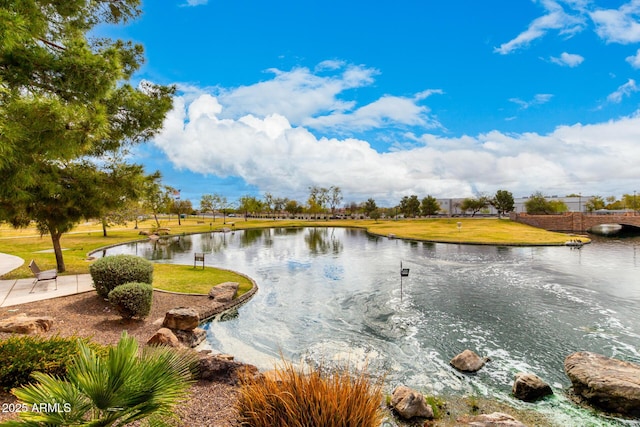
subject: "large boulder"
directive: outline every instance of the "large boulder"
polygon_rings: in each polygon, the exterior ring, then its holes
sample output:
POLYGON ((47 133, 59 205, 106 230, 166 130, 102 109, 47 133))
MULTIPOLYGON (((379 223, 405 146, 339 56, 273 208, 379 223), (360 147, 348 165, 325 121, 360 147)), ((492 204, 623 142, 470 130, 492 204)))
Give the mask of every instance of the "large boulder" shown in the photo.
POLYGON ((182 345, 189 348, 195 348, 206 339, 206 331, 200 328, 196 328, 191 330, 174 330, 172 331, 182 345))
POLYGON ((161 328, 147 341, 147 345, 163 345, 178 348, 184 347, 183 345, 171 329, 165 328, 161 328))
POLYGON ((573 385, 573 391, 594 405, 608 411, 633 416, 640 416, 640 365, 611 358, 599 354, 588 352, 577 352, 570 355, 565 359, 564 368, 573 385))
POLYGON ((190 308, 180 307, 172 309, 167 312, 162 326, 174 330, 180 330, 187 331, 192 330, 198 327, 200 319, 197 310, 190 308))
POLYGON ((464 351, 453 358, 450 362, 453 367, 461 371, 466 372, 475 372, 481 369, 489 359, 487 358, 482 358, 474 352, 466 348, 464 351))
POLYGON ((458 424, 455 425, 466 425, 476 427, 525 427, 527 426, 506 413, 495 412, 490 414, 483 414, 471 417, 463 417, 456 420, 458 424))
POLYGON ((239 288, 239 283, 235 282, 225 282, 217 285, 212 288, 209 292, 209 298, 214 299, 216 302, 225 303, 231 302, 236 296, 239 288))
POLYGON ((532 402, 545 396, 553 394, 553 392, 550 386, 537 376, 533 374, 520 372, 516 374, 512 389, 512 391, 515 397, 523 401, 532 402))
POLYGON ((233 385, 237 385, 240 381, 243 375, 254 376, 260 375, 258 369, 253 365, 245 364, 231 360, 223 355, 213 355, 207 352, 200 352, 197 369, 196 378, 202 380, 225 383, 233 385))
POLYGON ((405 386, 401 385, 394 389, 392 396, 391 405, 398 413, 402 417, 407 420, 416 417, 428 418, 430 419, 434 417, 433 409, 427 403, 423 394, 405 386))
POLYGON ((49 331, 53 323, 53 319, 47 316, 35 317, 29 317, 24 312, 6 319, 0 320, 0 332, 16 333, 21 334, 32 334, 45 332, 49 331))

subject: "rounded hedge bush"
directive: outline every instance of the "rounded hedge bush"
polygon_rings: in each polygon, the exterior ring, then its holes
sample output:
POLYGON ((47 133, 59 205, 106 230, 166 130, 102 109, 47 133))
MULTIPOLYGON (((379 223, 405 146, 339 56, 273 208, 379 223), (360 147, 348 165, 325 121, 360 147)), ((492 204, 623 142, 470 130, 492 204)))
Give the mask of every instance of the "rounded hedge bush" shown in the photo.
POLYGON ((101 258, 94 262, 89 268, 93 283, 98 294, 104 298, 107 298, 110 291, 120 285, 131 282, 138 282, 152 284, 153 264, 149 261, 143 258, 131 255, 115 255, 101 258))
POLYGON ((108 296, 109 302, 123 318, 129 319, 135 317, 141 318, 145 317, 150 313, 153 296, 153 286, 147 283, 132 282, 118 286, 109 292, 108 296))

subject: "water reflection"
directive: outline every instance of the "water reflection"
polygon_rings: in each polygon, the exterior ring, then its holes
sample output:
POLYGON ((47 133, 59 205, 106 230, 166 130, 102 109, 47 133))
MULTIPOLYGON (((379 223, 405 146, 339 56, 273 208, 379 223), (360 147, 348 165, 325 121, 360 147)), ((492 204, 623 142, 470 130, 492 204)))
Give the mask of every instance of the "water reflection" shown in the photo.
POLYGON ((339 238, 336 237, 335 232, 336 228, 308 228, 305 237, 305 242, 307 243, 309 250, 312 254, 326 254, 331 252, 336 255, 342 251, 343 245, 339 238))
POLYGON ((272 242, 270 238, 271 236, 271 229, 248 229, 241 233, 240 234, 240 243, 242 247, 247 247, 252 245, 264 237, 265 246, 270 246, 272 242))
POLYGON ((563 370, 563 358, 577 350, 593 351, 640 363, 640 289, 638 282, 637 240, 599 240, 578 250, 562 247, 498 247, 410 242, 367 235, 362 230, 312 228, 304 229, 219 233, 183 237, 192 243, 177 242, 155 253, 152 244, 131 245, 110 249, 109 254, 124 251, 144 253, 148 246, 148 258, 169 257, 165 262, 193 263, 193 252, 208 252, 206 263, 241 271, 256 279, 261 289, 247 304, 208 327, 208 341, 216 349, 268 370, 282 353, 291 360, 326 361, 347 357, 388 375, 386 380, 440 393, 484 394, 512 402, 509 389, 517 371, 534 372, 553 385, 557 393, 553 399, 537 404, 536 408, 551 413, 560 425, 619 425, 582 411, 562 397, 569 382, 563 370), (447 362, 466 347, 493 360, 475 376, 459 375, 447 362), (412 270, 404 282, 400 299, 399 261, 412 270), (179 248, 191 248, 180 254, 179 248))

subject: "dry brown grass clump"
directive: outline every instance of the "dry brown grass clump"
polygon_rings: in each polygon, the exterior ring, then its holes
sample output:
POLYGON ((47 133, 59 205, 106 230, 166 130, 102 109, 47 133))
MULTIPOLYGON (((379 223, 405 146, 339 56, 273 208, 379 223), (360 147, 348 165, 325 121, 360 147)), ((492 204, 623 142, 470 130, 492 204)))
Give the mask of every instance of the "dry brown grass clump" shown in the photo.
POLYGON ((295 368, 292 363, 286 362, 280 367, 261 378, 246 378, 240 390, 238 408, 240 425, 259 427, 304 427, 313 426, 336 427, 359 426, 376 426, 381 424, 384 418, 382 403, 382 381, 374 381, 363 371, 355 373, 346 368, 327 371, 321 368, 308 370, 295 368))

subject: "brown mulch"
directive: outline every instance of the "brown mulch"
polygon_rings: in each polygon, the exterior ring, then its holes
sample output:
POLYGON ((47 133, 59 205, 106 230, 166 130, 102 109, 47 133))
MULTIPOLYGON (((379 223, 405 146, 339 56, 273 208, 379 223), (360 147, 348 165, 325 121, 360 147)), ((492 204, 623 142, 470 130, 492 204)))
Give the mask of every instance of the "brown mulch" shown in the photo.
MULTIPOLYGON (((136 337, 139 343, 144 344, 160 328, 166 312, 175 307, 194 307, 208 304, 208 297, 183 295, 160 292, 154 292, 151 314, 144 320, 124 320, 113 310, 108 303, 94 292, 86 293, 29 303, 11 307, 0 308, 0 320, 19 314, 24 313, 28 316, 49 316, 54 319, 52 328, 45 335, 73 336, 90 337, 93 341, 103 344, 116 344, 125 329, 129 335, 136 337)), ((224 383, 200 381, 191 386, 189 397, 175 408, 179 426, 199 426, 228 427, 236 425, 237 414, 234 408, 237 401, 237 388, 224 383)), ((15 401, 12 395, 0 392, 0 403, 4 404, 15 401)), ((0 422, 15 417, 14 413, 0 411, 0 422)), ((6 333, 0 333, 0 340, 11 335, 6 333)))

